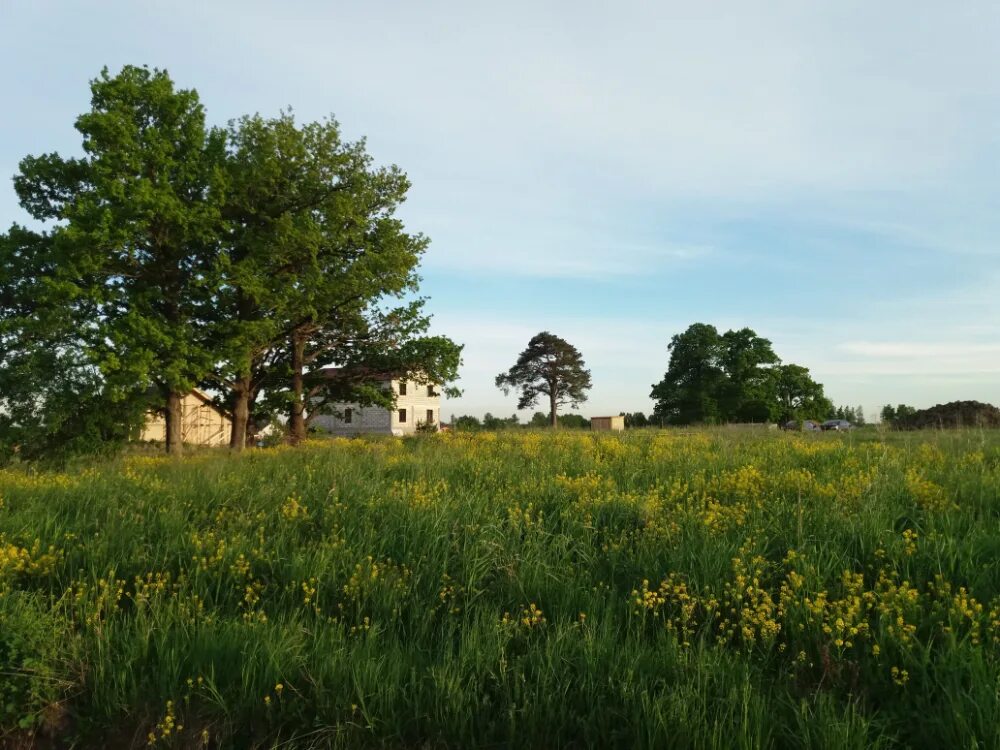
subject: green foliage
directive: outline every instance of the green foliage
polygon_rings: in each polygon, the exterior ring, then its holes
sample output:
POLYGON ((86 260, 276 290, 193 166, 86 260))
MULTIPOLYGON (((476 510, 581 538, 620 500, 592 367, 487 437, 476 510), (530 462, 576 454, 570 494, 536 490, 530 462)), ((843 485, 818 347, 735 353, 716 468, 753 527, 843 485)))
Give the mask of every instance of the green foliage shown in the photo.
POLYGON ((24 158, 14 182, 23 209, 48 228, 41 235, 16 226, 0 239, 0 399, 22 398, 31 382, 38 384, 28 403, 5 410, 0 445, 27 447, 28 436, 38 435, 39 451, 93 445, 131 433, 146 406, 164 410, 167 417, 168 451, 181 450, 180 398, 196 386, 209 387, 233 416, 232 447, 239 448, 279 412, 289 413, 292 435, 303 438, 310 420, 338 399, 391 406, 392 397, 358 374, 390 371, 444 386, 456 379, 462 348, 443 336, 426 336, 430 320, 419 297, 416 269, 428 242, 424 236, 407 233, 395 213, 410 185, 398 167, 375 167, 362 142, 345 142, 334 119, 299 126, 287 112, 274 119, 243 117, 224 129, 209 128, 196 91, 176 89, 166 71, 126 65, 116 76, 105 70, 91 84, 91 109, 76 120, 84 155, 78 159, 52 154, 24 158), (333 363, 355 376, 332 379, 320 372, 333 363))
MULTIPOLYGON (((41 248, 20 270, 21 278, 46 281, 32 284, 38 293, 32 303, 46 323, 44 345, 50 346, 53 338, 63 346, 72 365, 99 373, 100 386, 89 390, 110 404, 142 399, 153 386, 168 407, 168 444, 179 449, 178 396, 192 389, 209 369, 214 358, 201 319, 213 303, 213 291, 206 283, 218 239, 223 229, 220 200, 223 189, 224 133, 206 128, 203 108, 193 90, 177 90, 165 71, 127 66, 113 78, 106 69, 91 84, 91 109, 76 120, 85 156, 67 159, 55 153, 22 159, 14 184, 23 208, 50 228, 41 248)), ((25 339, 38 325, 22 317, 20 332, 25 339)), ((38 370, 39 380, 56 377, 52 370, 38 370)), ((45 365, 45 357, 34 357, 35 365, 45 365)))
POLYGON ((542 412, 536 410, 529 421, 528 426, 535 428, 544 428, 550 426, 550 419, 542 412))
POLYGON ((829 417, 833 410, 833 404, 824 394, 822 385, 813 380, 807 368, 797 365, 790 364, 773 367, 772 378, 777 404, 777 420, 781 422, 806 419, 823 420, 829 417))
POLYGON ((722 346, 718 331, 711 325, 694 323, 684 333, 673 336, 669 345, 670 363, 662 381, 653 387, 650 397, 656 401, 655 414, 660 417, 664 417, 672 424, 711 423, 722 421, 718 396, 725 382, 725 375, 721 362, 722 346))
MULTIPOLYGON (((69 623, 60 619, 45 596, 23 591, 7 591, 0 571, 0 698, 0 745, 6 732, 37 729, 52 731, 61 720, 58 703, 71 685, 69 671, 72 641, 65 638, 69 623)), ((0 536, 0 555, 4 553, 0 536)))
POLYGON ((881 422, 887 426, 895 428, 900 428, 910 423, 918 410, 914 407, 904 404, 900 404, 894 407, 891 405, 885 405, 881 411, 881 422))
POLYGON ((12 459, 61 461, 75 454, 100 452, 121 444, 141 422, 146 393, 133 389, 127 398, 110 394, 80 331, 87 331, 83 317, 89 306, 68 304, 67 287, 58 281, 58 271, 52 267, 54 238, 15 226, 5 235, 0 235, 0 465, 12 459))
POLYGON ((198 322, 201 311, 212 303, 212 291, 203 284, 221 226, 223 133, 206 129, 203 109, 194 90, 176 90, 166 71, 127 66, 113 78, 106 69, 91 83, 92 109, 76 119, 85 155, 82 159, 65 159, 56 154, 24 158, 14 182, 23 207, 37 220, 52 222, 55 279, 75 307, 85 307, 88 325, 79 331, 112 392, 131 393, 137 384, 155 384, 165 391, 188 391, 200 380, 213 359, 198 322))
POLYGON ((560 427, 576 429, 590 429, 590 421, 586 418, 579 414, 570 413, 561 415, 558 418, 560 427))
POLYGON ((898 429, 923 429, 976 428, 993 428, 1000 427, 1000 409, 990 404, 973 401, 963 401, 936 405, 927 409, 918 410, 902 405, 896 408, 892 426, 898 429))
POLYGON ((451 425, 456 431, 476 431, 482 429, 482 423, 480 419, 474 416, 468 415, 464 415, 457 417, 453 417, 451 425))
POLYGON ((811 379, 807 368, 790 364, 781 364, 769 340, 760 337, 751 329, 730 330, 720 335, 715 326, 695 322, 685 332, 673 336, 669 345, 670 359, 668 369, 660 383, 654 385, 650 395, 656 402, 654 416, 671 424, 783 421, 806 418, 825 418, 833 405, 824 397, 822 387, 811 379))
POLYGON ((550 406, 549 415, 550 424, 556 425, 559 406, 570 405, 575 408, 587 399, 586 392, 592 385, 590 371, 586 369, 580 352, 565 340, 548 332, 541 332, 533 337, 514 365, 507 372, 496 375, 495 384, 507 395, 513 390, 519 392, 518 409, 526 409, 535 405, 541 396, 547 398, 550 406))
POLYGON ((298 126, 289 112, 275 118, 245 117, 229 126, 227 172, 230 180, 225 211, 231 229, 218 263, 221 310, 218 326, 220 350, 226 353, 211 381, 236 408, 241 399, 258 412, 288 412, 292 431, 302 437, 312 418, 329 410, 336 401, 393 407, 393 394, 378 387, 370 373, 386 373, 441 384, 456 379, 461 348, 445 337, 425 337, 430 322, 420 299, 388 308, 385 302, 418 291, 417 265, 428 243, 425 237, 407 233, 394 213, 409 189, 409 180, 397 167, 375 168, 363 142, 344 142, 338 122, 331 120, 298 126), (256 400, 265 387, 269 391, 263 404, 256 400), (323 368, 340 365, 334 376, 323 368))
POLYGON ((828 418, 842 419, 846 420, 856 426, 865 426, 865 419, 862 405, 857 407, 845 406, 840 406, 833 410, 828 418))
POLYGON ((628 429, 635 428, 641 428, 649 426, 652 426, 650 421, 643 412, 637 412, 635 413, 620 413, 624 418, 625 427, 628 429))
POLYGON ((487 412, 482 421, 482 428, 486 430, 500 430, 518 427, 520 425, 518 416, 515 414, 508 418, 495 417, 491 413, 487 412))

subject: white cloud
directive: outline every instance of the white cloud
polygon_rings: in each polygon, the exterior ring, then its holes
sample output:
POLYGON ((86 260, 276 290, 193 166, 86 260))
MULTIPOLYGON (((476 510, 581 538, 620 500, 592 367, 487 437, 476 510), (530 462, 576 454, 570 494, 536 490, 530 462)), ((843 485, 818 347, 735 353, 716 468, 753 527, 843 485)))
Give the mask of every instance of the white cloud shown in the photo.
POLYGON ((907 359, 946 358, 951 361, 976 357, 988 357, 1000 359, 1000 343, 992 344, 982 344, 951 342, 909 342, 887 341, 853 341, 842 343, 839 348, 847 352, 875 358, 907 359))

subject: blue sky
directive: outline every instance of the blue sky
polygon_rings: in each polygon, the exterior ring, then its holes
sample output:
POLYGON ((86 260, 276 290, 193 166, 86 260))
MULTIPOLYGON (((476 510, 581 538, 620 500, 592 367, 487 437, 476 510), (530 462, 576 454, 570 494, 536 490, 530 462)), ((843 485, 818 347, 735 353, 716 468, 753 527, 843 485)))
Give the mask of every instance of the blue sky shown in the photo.
POLYGON ((198 88, 212 123, 290 106, 303 121, 334 113, 350 137, 365 136, 377 162, 399 164, 414 181, 403 219, 433 240, 422 269, 436 330, 466 344, 461 399, 443 405, 443 413, 511 414, 516 403, 492 385, 534 333, 547 329, 578 345, 593 373, 594 385, 585 415, 651 409, 648 392, 666 368, 668 338, 698 320, 725 328, 748 326, 772 340, 780 357, 809 367, 836 403, 861 404, 871 417, 887 401, 925 406, 957 398, 1000 402, 1000 59, 1000 5, 993 2, 814 2, 733 3, 453 2, 60 2, 0 0, 4 110, 0 122, 0 225, 24 219, 8 180, 25 154, 80 149, 72 120, 89 106, 87 83, 101 68, 133 63, 167 68, 180 86, 198 88))

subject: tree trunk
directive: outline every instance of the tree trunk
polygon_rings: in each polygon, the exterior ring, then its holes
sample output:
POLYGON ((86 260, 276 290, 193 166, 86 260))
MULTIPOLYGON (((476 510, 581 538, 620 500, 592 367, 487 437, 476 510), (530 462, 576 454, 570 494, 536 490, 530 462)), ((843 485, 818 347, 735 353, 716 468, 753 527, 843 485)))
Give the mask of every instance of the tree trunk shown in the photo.
POLYGON ((247 431, 249 416, 250 376, 245 376, 236 381, 233 390, 232 419, 232 425, 230 441, 230 449, 238 452, 243 450, 247 442, 247 431))
POLYGON ((166 452, 171 455, 181 455, 183 450, 183 394, 175 390, 169 390, 167 394, 165 411, 166 433, 166 452))
POLYGON ((554 388, 550 394, 550 423, 552 428, 558 428, 557 407, 557 397, 554 388))
POLYGON ((245 437, 245 446, 249 448, 255 447, 257 446, 258 430, 252 417, 249 418, 245 437))
POLYGON ((289 432, 291 444, 297 444, 306 438, 306 431, 303 372, 304 368, 305 337, 299 334, 293 334, 291 344, 293 402, 291 408, 289 423, 289 432))
POLYGON ((257 447, 258 443, 259 434, 261 430, 259 422, 259 415, 256 410, 257 399, 260 394, 260 386, 259 381, 255 383, 253 374, 248 381, 251 385, 248 391, 248 419, 245 437, 245 446, 249 448, 257 447))

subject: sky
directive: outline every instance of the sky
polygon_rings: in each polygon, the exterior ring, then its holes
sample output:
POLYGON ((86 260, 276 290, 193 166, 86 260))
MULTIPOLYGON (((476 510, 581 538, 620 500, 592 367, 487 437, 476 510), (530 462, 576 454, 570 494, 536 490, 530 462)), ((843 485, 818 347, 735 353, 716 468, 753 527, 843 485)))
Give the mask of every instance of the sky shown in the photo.
POLYGON ((652 410, 649 391, 667 369, 669 339, 695 322, 754 330, 771 341, 782 360, 807 366, 836 404, 861 405, 871 419, 885 402, 928 406, 961 398, 1000 403, 1000 59, 1000 4, 993 2, 632 2, 304 2, 0 0, 0 63, 4 93, 0 124, 0 226, 25 220, 9 180, 26 154, 81 151, 73 120, 89 107, 88 82, 102 69, 137 63, 167 69, 180 88, 197 88, 213 125, 253 112, 271 116, 289 106, 302 122, 335 115, 350 139, 364 137, 376 163, 400 165, 414 185, 400 213, 408 229, 431 238, 421 273, 434 330, 465 345, 460 398, 444 402, 441 414, 513 414, 517 397, 499 392, 493 382, 538 331, 549 330, 576 345, 592 372, 594 386, 581 412, 587 416, 652 410))

